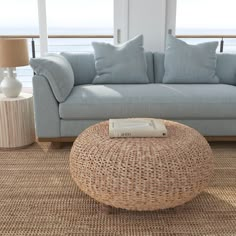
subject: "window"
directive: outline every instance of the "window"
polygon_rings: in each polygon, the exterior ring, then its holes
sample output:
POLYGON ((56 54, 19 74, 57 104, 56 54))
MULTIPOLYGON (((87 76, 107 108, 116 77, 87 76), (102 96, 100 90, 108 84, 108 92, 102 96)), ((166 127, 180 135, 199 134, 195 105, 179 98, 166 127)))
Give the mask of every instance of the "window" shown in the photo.
MULTIPOLYGON (((68 36, 68 38, 48 38, 49 52, 72 51, 70 52, 88 51, 92 51, 91 41, 103 41, 112 43, 113 39, 110 37, 106 38, 106 35, 113 35, 113 0, 55 0, 46 0, 46 8, 48 35, 59 35, 68 36), (69 35, 84 35, 84 38, 69 38, 69 35), (92 35, 103 35, 103 38, 92 38, 92 35), (91 37, 86 38, 87 34, 91 37)), ((0 35, 14 35, 28 36, 29 50, 30 56, 31 58, 31 40, 30 35, 39 35, 38 18, 38 0, 6 0, 1 2, 0 27, 0 35)), ((32 76, 33 72, 29 66, 26 67, 18 67, 17 70, 18 77, 23 83, 24 87, 32 87, 32 76)), ((36 47, 36 56, 39 56, 39 40, 34 38, 36 47)))
POLYGON ((38 34, 38 27, 37 6, 37 1, 35 0, 4 0, 6 1, 1 1, 0 6, 1 4, 0 25, 0 34, 3 35, 23 35, 38 34))
MULTIPOLYGON (((38 34, 38 27, 37 4, 37 0, 8 0, 6 1, 1 1, 0 27, 0 35, 29 35, 38 34)), ((20 67, 16 68, 19 80, 22 82, 24 87, 32 87, 31 77, 32 79, 32 71, 28 65, 24 67, 20 67)), ((31 49, 30 39, 28 39, 28 44, 30 56, 31 56, 31 52, 30 47, 31 49)), ((37 46, 39 41, 36 41, 37 46)))
MULTIPOLYGON (((236 1, 234 0, 217 1, 211 0, 177 0, 177 6, 176 29, 176 35, 236 35, 236 26, 235 15, 236 1)), ((236 39, 232 38, 228 39, 224 39, 225 43, 224 51, 236 51, 236 39)), ((191 43, 197 43, 205 41, 216 40, 221 40, 220 36, 219 38, 211 39, 207 38, 203 39, 191 39, 185 40, 191 43)))
MULTIPOLYGON (((67 0, 63 1, 53 0, 47 0, 46 4, 47 10, 47 14, 48 34, 52 35, 113 35, 113 0, 67 0)), ((106 39, 102 38, 74 38, 76 39, 71 38, 69 39, 49 39, 49 52, 68 51, 92 51, 91 42, 95 40, 98 41, 103 41, 111 43, 114 41, 110 38, 106 39)))

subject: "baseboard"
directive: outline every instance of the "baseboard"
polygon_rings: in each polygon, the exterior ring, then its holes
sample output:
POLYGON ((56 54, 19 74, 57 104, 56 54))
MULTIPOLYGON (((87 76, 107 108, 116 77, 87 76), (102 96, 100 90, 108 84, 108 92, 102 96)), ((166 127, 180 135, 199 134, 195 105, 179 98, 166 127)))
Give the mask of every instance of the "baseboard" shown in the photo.
MULTIPOLYGON (((36 139, 40 142, 60 142, 64 143, 69 142, 74 142, 77 137, 56 137, 54 138, 38 138, 36 139)), ((206 140, 209 142, 229 142, 236 141, 236 136, 205 136, 206 140)))
POLYGON ((205 136, 206 140, 209 142, 229 142, 236 141, 236 136, 205 136))
POLYGON ((62 143, 70 142, 74 142, 77 137, 56 137, 54 138, 37 138, 37 141, 40 142, 64 142, 62 143))

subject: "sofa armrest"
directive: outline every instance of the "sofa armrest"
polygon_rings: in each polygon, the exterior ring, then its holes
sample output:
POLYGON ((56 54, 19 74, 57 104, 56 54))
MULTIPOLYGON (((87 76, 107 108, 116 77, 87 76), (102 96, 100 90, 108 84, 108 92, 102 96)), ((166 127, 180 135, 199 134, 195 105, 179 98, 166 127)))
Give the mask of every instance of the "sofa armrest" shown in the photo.
POLYGON ((60 124, 59 109, 59 105, 56 99, 55 98, 49 83, 45 77, 36 75, 33 78, 33 87, 34 101, 34 105, 36 125, 36 133, 38 138, 47 138, 60 137, 60 124))
POLYGON ((74 86, 74 74, 71 66, 67 59, 60 55, 56 54, 48 54, 47 56, 39 58, 33 58, 30 60, 30 64, 36 74, 45 77, 48 81, 55 96, 58 102, 64 102, 69 95, 71 91, 74 86))

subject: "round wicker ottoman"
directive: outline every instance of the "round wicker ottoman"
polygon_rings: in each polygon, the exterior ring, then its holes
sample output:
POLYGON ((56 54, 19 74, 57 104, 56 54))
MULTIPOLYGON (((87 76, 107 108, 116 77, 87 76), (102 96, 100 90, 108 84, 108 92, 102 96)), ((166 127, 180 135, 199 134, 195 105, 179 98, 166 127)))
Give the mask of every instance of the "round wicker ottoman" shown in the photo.
POLYGON ((200 135, 197 131, 187 126, 171 121, 165 121, 168 132, 168 138, 109 138, 108 131, 108 121, 91 126, 79 135, 72 148, 70 156, 70 169, 72 177, 81 190, 96 200, 110 206, 131 210, 156 210, 174 207, 182 204, 192 199, 204 189, 208 184, 211 175, 213 171, 213 155, 210 147, 204 137, 200 135))

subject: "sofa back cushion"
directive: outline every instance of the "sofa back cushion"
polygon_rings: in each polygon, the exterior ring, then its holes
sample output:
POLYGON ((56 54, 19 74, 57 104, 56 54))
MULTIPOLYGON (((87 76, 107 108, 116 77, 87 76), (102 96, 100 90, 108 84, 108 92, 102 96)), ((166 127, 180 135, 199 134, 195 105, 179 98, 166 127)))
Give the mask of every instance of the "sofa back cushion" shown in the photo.
POLYGON ((157 83, 162 83, 165 72, 164 66, 165 54, 163 53, 158 52, 154 52, 153 54, 154 66, 154 82, 157 83))
POLYGON ((218 54, 217 56, 217 60, 216 73, 220 80, 220 83, 225 84, 236 85, 236 54, 228 54, 222 53, 224 54, 218 54))
POLYGON ((145 54, 146 58, 147 68, 147 73, 150 83, 154 83, 155 82, 154 77, 154 68, 153 57, 153 53, 151 52, 146 52, 145 54))
MULTIPOLYGON (((95 65, 94 54, 92 53, 72 53, 64 52, 60 54, 63 56, 69 61, 74 72, 75 80, 75 85, 89 84, 93 84, 92 83, 93 80, 96 75, 95 65)), ((150 83, 154 83, 154 79, 153 60, 153 56, 151 52, 145 52, 146 59, 147 65, 147 73, 150 83)))
MULTIPOLYGON (((221 84, 225 84, 236 85, 236 54, 228 54, 224 53, 222 54, 217 54, 216 73, 219 79, 221 84)), ((153 53, 154 63, 154 79, 155 83, 162 83, 165 71, 164 67, 165 53, 155 52, 153 53)))
POLYGON ((193 84, 219 83, 219 79, 216 75, 216 59, 217 61, 216 53, 216 49, 218 45, 218 42, 210 42, 202 43, 195 45, 190 45, 183 41, 178 39, 171 35, 168 35, 167 40, 167 45, 165 53, 165 74, 163 79, 163 83, 177 83, 186 84, 188 83, 193 84))
POLYGON ((147 65, 144 52, 143 41, 143 35, 139 35, 122 44, 117 45, 113 45, 108 43, 102 42, 91 42, 94 49, 95 61, 95 65, 97 74, 93 81, 93 84, 145 84, 150 82, 147 73, 147 65))
POLYGON ((63 56, 69 61, 74 72, 75 85, 87 84, 91 84, 96 74, 94 58, 94 55, 91 53, 72 53, 64 52, 60 54, 63 56))

